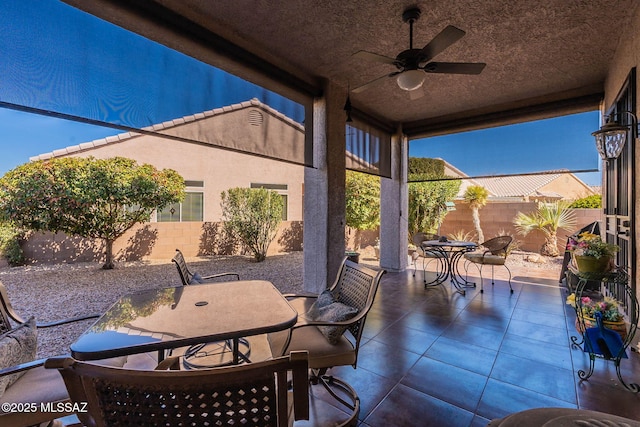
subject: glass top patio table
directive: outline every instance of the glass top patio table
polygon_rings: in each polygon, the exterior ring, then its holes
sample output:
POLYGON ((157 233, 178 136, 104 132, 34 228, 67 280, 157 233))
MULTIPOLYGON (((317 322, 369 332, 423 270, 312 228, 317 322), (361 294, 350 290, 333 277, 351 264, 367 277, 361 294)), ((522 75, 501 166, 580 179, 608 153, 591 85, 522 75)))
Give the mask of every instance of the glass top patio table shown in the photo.
POLYGON ((159 359, 163 358, 164 350, 197 344, 230 339, 234 340, 234 360, 237 361, 238 338, 288 329, 297 322, 297 313, 278 290, 269 281, 249 280, 212 283, 147 290, 123 296, 114 304, 84 333, 70 346, 72 357, 78 360, 93 360, 153 351, 159 351, 159 359))
POLYGON ((478 246, 473 242, 463 241, 451 241, 430 240, 422 242, 422 248, 441 254, 440 258, 443 269, 438 274, 436 279, 433 283, 438 285, 449 279, 456 289, 456 291, 462 295, 466 294, 465 287, 475 287, 475 283, 470 282, 463 278, 458 269, 458 262, 464 253, 472 251, 478 246))

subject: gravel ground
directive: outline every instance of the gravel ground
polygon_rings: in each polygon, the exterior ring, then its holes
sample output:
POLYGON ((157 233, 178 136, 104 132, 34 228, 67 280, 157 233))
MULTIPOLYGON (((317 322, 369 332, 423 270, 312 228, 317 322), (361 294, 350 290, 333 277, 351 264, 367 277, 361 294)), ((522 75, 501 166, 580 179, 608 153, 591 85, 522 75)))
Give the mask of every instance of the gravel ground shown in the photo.
MULTIPOLYGON (((121 263, 113 270, 101 270, 101 263, 81 263, 0 268, 0 280, 6 286, 14 309, 25 319, 35 315, 37 321, 42 322, 95 313, 102 313, 122 295, 144 289, 174 286, 180 283, 174 263, 158 260, 121 263)), ((282 293, 295 293, 303 290, 303 252, 293 252, 286 254, 270 256, 262 263, 256 263, 252 258, 243 256, 221 256, 186 259, 192 271, 196 271, 203 275, 227 271, 237 272, 243 280, 257 279, 270 280, 282 293)), ((38 357, 46 357, 66 353, 71 343, 92 324, 92 319, 47 329, 38 329, 38 357)), ((542 257, 536 262, 531 262, 536 254, 514 251, 508 259, 508 266, 559 270, 562 263, 562 257, 552 258, 542 257)), ((361 249, 360 263, 377 266, 372 247, 361 249)))
MULTIPOLYGON (((12 305, 18 314, 26 319, 33 315, 39 323, 83 315, 103 312, 121 296, 139 290, 179 285, 179 277, 174 264, 170 262, 123 262, 112 270, 101 270, 101 263, 81 263, 0 268, 0 280, 7 288, 12 305)), ((302 251, 268 257, 263 263, 256 263, 251 257, 237 256, 222 256, 186 259, 191 269, 203 275, 229 271, 237 272, 243 280, 257 279, 270 280, 282 293, 293 293, 302 291, 303 265, 302 251)), ((38 358, 67 353, 70 344, 85 330, 90 326, 93 319, 51 328, 38 330, 38 358)))

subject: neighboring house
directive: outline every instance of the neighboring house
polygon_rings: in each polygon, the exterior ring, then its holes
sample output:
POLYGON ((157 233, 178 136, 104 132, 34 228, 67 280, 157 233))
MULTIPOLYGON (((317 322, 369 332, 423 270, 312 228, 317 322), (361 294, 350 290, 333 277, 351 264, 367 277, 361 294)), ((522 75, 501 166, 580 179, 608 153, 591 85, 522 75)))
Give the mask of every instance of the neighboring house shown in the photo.
MULTIPOLYGON (((274 190, 281 194, 285 203, 284 221, 302 221, 304 166, 278 161, 225 149, 213 144, 182 141, 143 134, 129 132, 89 142, 33 157, 31 161, 70 156, 105 158, 117 156, 132 158, 140 164, 147 163, 161 169, 166 168, 175 169, 186 181, 186 197, 184 202, 172 205, 154 215, 150 222, 216 222, 221 220, 221 192, 234 187, 256 188, 262 187, 274 190)), ((256 99, 220 108, 153 126, 154 131, 185 138, 197 135, 199 140, 208 140, 217 144, 232 145, 233 140, 242 139, 242 144, 248 143, 263 146, 285 142, 304 149, 304 126, 256 99)))
MULTIPOLYGON (((463 199, 466 188, 475 185, 484 187, 489 193, 488 202, 506 202, 510 201, 519 202, 566 200, 572 200, 596 194, 593 188, 587 185, 572 173, 558 171, 557 173, 530 175, 509 176, 462 179, 457 199, 463 199)), ((469 177, 465 173, 445 161, 445 175, 462 178, 469 177)))
MULTIPOLYGON (((456 234, 460 232, 473 232, 474 228, 469 204, 464 201, 464 193, 470 185, 480 185, 489 191, 488 203, 479 211, 484 237, 488 238, 507 233, 517 237, 520 249, 537 252, 544 242, 544 235, 538 232, 529 234, 525 237, 517 234, 512 222, 519 212, 528 213, 535 211, 539 201, 573 200, 597 193, 573 174, 560 171, 552 174, 510 176, 483 178, 469 178, 461 180, 461 186, 455 201, 456 209, 448 213, 440 227, 441 234, 446 235, 456 234)), ((602 221, 602 211, 598 209, 574 209, 579 228, 594 221, 602 221)), ((445 172, 447 176, 464 178, 469 176, 445 161, 445 172)), ((564 240, 559 238, 559 250, 563 250, 564 240)), ((564 229, 559 235, 568 234, 564 229)))

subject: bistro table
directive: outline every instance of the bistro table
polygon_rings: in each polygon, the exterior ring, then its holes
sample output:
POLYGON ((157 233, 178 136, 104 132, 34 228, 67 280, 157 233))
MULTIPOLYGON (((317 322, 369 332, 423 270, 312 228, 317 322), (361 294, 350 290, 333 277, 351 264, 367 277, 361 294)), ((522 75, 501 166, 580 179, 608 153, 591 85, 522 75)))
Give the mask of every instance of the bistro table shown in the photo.
POLYGON ((164 359, 164 350, 222 340, 233 340, 233 363, 239 363, 239 338, 289 329, 297 322, 297 313, 278 290, 268 281, 248 280, 184 286, 147 290, 123 296, 114 304, 84 333, 70 346, 72 357, 78 360, 92 360, 157 351, 159 360, 164 359))
POLYGON ((475 287, 475 283, 468 281, 462 277, 458 269, 458 262, 464 253, 472 251, 477 247, 476 243, 464 241, 451 241, 429 240, 422 242, 422 248, 426 251, 436 253, 441 261, 442 271, 437 272, 437 276, 435 280, 429 283, 425 284, 425 287, 429 285, 438 285, 449 279, 456 289, 457 292, 463 295, 466 294, 465 288, 470 287, 475 287))

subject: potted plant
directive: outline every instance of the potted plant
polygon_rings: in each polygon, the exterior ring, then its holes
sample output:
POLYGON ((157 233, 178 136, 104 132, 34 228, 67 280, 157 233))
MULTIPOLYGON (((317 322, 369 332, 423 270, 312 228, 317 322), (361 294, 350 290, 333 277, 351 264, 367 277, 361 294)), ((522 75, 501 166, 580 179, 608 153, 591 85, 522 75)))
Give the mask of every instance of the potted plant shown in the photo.
POLYGON ((575 323, 576 331, 583 333, 585 328, 596 327, 595 312, 601 312, 603 323, 606 328, 616 331, 624 341, 627 334, 627 329, 625 324, 623 315, 620 311, 618 301, 610 297, 605 297, 601 300, 596 300, 589 297, 581 297, 580 301, 576 301, 576 295, 573 293, 566 298, 566 303, 576 309, 577 317, 575 323), (580 318, 585 323, 583 328, 580 318))
POLYGON ((613 258, 616 252, 620 249, 617 245, 604 242, 599 235, 587 232, 584 232, 578 235, 577 239, 570 237, 568 241, 567 248, 572 254, 575 265, 579 272, 584 273, 601 273, 609 271, 614 268, 613 258))

